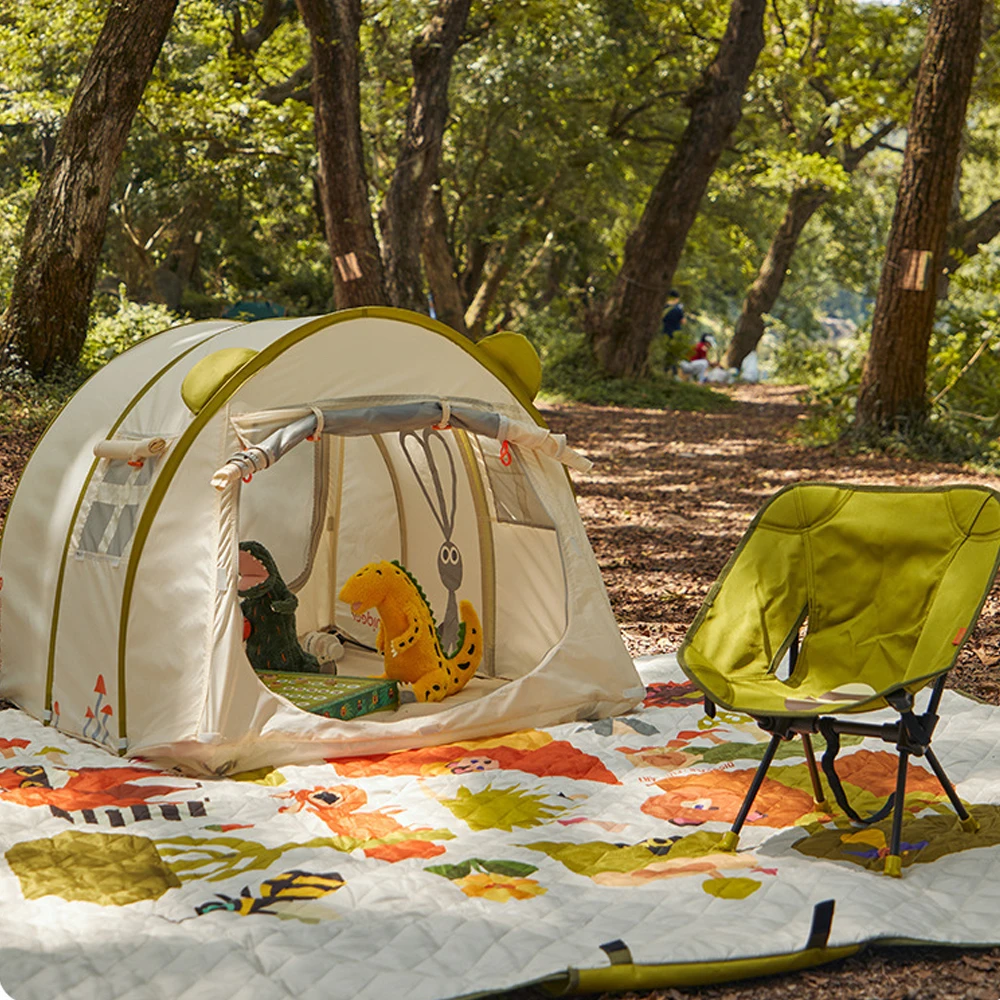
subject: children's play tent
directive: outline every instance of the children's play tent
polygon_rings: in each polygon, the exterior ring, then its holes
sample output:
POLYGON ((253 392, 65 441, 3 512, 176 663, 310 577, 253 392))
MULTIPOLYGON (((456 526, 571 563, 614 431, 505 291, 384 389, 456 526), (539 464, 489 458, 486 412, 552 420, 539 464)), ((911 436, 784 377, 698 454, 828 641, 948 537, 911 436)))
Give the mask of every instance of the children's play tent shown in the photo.
POLYGON ((79 390, 39 442, 13 498, 0 550, 0 694, 55 728, 126 753, 213 773, 440 743, 628 711, 643 691, 620 636, 563 467, 588 462, 549 432, 531 402, 541 369, 526 340, 504 333, 476 345, 428 318, 398 310, 367 307, 316 318, 200 322, 166 331, 114 359, 79 390), (384 667, 374 647, 378 619, 370 612, 356 614, 336 596, 348 576, 374 560, 398 560, 418 580, 445 629, 456 598, 472 602, 484 626, 483 659, 476 676, 460 693, 438 704, 412 703, 345 722, 304 712, 264 686, 245 656, 238 584, 238 544, 252 539, 266 547, 298 601, 296 630, 301 634, 335 628, 347 641, 337 670, 344 675, 378 675, 384 667))

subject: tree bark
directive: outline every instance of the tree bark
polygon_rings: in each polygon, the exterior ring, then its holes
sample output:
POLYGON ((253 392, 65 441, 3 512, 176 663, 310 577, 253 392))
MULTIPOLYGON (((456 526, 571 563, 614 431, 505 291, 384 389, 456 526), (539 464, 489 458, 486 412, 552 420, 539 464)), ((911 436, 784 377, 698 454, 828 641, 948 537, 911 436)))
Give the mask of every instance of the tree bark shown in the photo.
POLYGON ((918 75, 897 199, 873 316, 871 338, 859 389, 855 427, 856 435, 870 438, 892 430, 906 431, 921 424, 926 416, 926 367, 937 299, 938 277, 944 267, 949 209, 969 94, 981 39, 982 0, 934 0, 918 75))
POLYGON ((85 341, 97 266, 107 222, 112 181, 128 137, 131 124, 171 23, 178 0, 115 0, 111 5, 60 132, 52 162, 43 177, 29 214, 7 310, 0 324, 0 363, 6 363, 13 353, 21 357, 35 376, 45 376, 59 363, 75 364, 85 341))
POLYGON ((688 233, 717 162, 741 116, 743 95, 764 42, 763 25, 766 0, 732 0, 727 27, 715 58, 687 100, 691 114, 675 152, 656 183, 637 226, 627 239, 622 266, 607 300, 588 317, 588 329, 597 359, 608 374, 635 376, 646 371, 649 348, 688 233))
MULTIPOLYGON (((816 185, 805 185, 794 190, 779 228, 773 238, 757 276, 744 302, 734 330, 734 334, 723 363, 727 368, 739 368, 746 356, 755 349, 764 332, 764 314, 771 312, 781 292, 793 255, 805 226, 818 209, 828 201, 831 194, 830 189, 816 185)), ((840 159, 846 173, 851 174, 869 152, 875 149, 884 138, 895 129, 896 123, 891 122, 882 125, 861 145, 847 149, 840 159)), ((830 135, 826 133, 818 136, 810 151, 820 152, 828 148, 830 135)))
POLYGON ((471 303, 466 311, 465 318, 470 337, 474 340, 479 340, 484 336, 487 316, 503 283, 511 269, 515 255, 527 242, 527 230, 523 226, 519 234, 511 236, 502 247, 497 250, 491 267, 485 270, 485 277, 478 287, 471 303))
POLYGON ((436 185, 428 192, 425 214, 422 244, 422 255, 428 283, 433 300, 435 313, 438 319, 464 335, 468 336, 464 315, 464 306, 455 271, 454 259, 447 238, 447 219, 442 200, 440 187, 436 185))
POLYGON ((466 249, 466 263, 458 275, 459 287, 467 307, 471 304, 482 280, 486 265, 493 249, 493 244, 484 240, 477 234, 472 234, 466 249))
MULTIPOLYGON (((764 332, 764 315, 772 310, 779 297, 801 234, 809 220, 829 199, 832 192, 822 184, 806 184, 792 192, 781 223, 773 238, 754 282, 745 299, 734 330, 734 335, 723 362, 726 368, 739 368, 748 354, 755 349, 764 332)), ((864 158, 878 146, 897 126, 896 121, 889 121, 876 128, 864 142, 856 146, 848 145, 838 158, 845 172, 851 175, 864 158)), ((831 158, 833 133, 827 117, 805 151, 831 158)), ((812 82, 824 97, 829 112, 838 99, 824 79, 816 76, 812 82)), ((812 57, 816 61, 825 46, 825 32, 814 42, 812 57)))
POLYGON ((804 227, 813 215, 830 197, 830 189, 813 186, 803 186, 793 191, 781 223, 771 242, 757 275, 745 298, 723 363, 726 368, 739 368, 743 361, 756 347, 764 332, 764 315, 772 310, 781 292, 791 260, 804 227))
POLYGON ((411 48, 413 84, 407 109, 406 124, 395 167, 379 218, 382 237, 387 293, 392 304, 423 312, 427 310, 420 256, 424 214, 428 191, 437 179, 441 145, 449 111, 448 90, 452 63, 467 21, 471 0, 439 0, 434 14, 411 48))
POLYGON ((361 131, 359 37, 362 16, 360 0, 296 0, 301 16, 309 34, 313 66, 312 89, 318 161, 318 185, 332 267, 336 308, 388 304, 381 258, 370 207, 361 131))

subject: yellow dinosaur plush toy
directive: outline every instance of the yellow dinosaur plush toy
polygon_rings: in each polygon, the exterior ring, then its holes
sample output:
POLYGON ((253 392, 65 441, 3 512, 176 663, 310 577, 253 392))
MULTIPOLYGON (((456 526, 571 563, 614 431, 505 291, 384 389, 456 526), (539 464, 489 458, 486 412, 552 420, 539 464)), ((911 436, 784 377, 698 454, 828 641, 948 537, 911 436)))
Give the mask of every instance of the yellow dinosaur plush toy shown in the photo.
POLYGON ((356 615, 375 607, 381 619, 375 646, 384 655, 385 677, 411 684, 418 701, 436 702, 461 690, 475 673, 482 657, 482 631, 480 621, 471 601, 460 601, 460 625, 456 649, 449 655, 443 651, 432 610, 420 586, 407 570, 398 563, 382 561, 368 564, 349 578, 340 591, 338 599, 349 604, 356 615))

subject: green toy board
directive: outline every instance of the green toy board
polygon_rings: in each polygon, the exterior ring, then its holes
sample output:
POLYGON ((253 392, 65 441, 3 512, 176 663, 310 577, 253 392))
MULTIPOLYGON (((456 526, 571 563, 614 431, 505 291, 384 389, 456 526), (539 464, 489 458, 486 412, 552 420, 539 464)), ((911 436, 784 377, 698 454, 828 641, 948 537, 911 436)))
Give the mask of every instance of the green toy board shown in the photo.
POLYGON ((263 672, 256 675, 271 691, 280 695, 302 710, 332 718, 347 720, 374 712, 397 708, 399 703, 398 685, 395 681, 366 677, 353 677, 311 673, 285 672, 263 672))

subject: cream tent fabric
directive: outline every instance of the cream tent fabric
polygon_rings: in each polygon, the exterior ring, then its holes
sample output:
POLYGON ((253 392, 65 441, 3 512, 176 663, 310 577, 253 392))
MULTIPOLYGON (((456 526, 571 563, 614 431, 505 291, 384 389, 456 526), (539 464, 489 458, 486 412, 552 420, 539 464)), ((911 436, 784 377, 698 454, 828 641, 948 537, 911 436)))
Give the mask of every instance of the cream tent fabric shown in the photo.
MULTIPOLYGON (((75 395, 38 444, 13 499, 0 549, 0 695, 58 729, 118 751, 212 773, 420 746, 620 713, 637 703, 643 690, 622 642, 563 467, 580 457, 544 430, 523 383, 501 353, 473 345, 426 317, 391 309, 359 309, 319 318, 197 323, 168 331, 133 348, 101 370, 75 395), (483 621, 487 649, 479 673, 462 693, 440 704, 406 704, 397 711, 341 722, 302 712, 261 684, 244 655, 237 583, 237 544, 250 538, 266 545, 298 598, 298 632, 335 626, 362 645, 372 645, 377 624, 372 614, 355 617, 335 596, 346 577, 373 559, 400 559, 420 581, 440 619, 450 595, 438 573, 437 553, 446 539, 462 552, 463 581, 457 597, 473 601, 483 621), (267 442, 302 418, 331 421, 347 411, 365 411, 390 421, 368 432, 326 433, 284 450, 272 467, 213 486, 212 479, 232 457, 267 442), (391 422, 404 409, 447 417, 454 406, 452 427, 425 438, 391 422), (435 475, 445 480, 444 501, 453 511, 436 509, 435 475), (461 428, 497 428, 498 437, 461 428)), ((341 674, 380 674, 380 657, 348 642, 341 674)))

